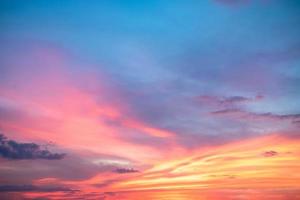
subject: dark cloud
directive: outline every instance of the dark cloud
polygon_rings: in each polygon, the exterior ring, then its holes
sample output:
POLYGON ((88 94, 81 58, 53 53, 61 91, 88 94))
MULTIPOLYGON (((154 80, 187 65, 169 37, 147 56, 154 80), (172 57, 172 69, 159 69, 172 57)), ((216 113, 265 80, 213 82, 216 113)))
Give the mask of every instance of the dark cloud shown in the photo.
POLYGON ((20 143, 13 140, 8 140, 4 135, 0 134, 0 155, 4 158, 16 160, 21 159, 40 159, 55 160, 59 160, 64 158, 66 154, 60 153, 52 153, 49 151, 41 148, 38 144, 32 143, 20 143))
POLYGON ((293 121, 293 124, 298 125, 300 126, 300 120, 295 120, 297 121, 293 121))
POLYGON ((263 96, 262 95, 258 95, 254 98, 250 98, 241 96, 235 96, 227 97, 223 98, 220 102, 222 104, 233 104, 237 103, 250 102, 259 100, 263 99, 263 96))
POLYGON ((296 120, 300 119, 300 114, 291 114, 281 115, 270 113, 263 113, 261 114, 256 114, 256 115, 264 117, 272 118, 273 119, 288 120, 296 120))
POLYGON ((100 174, 113 173, 113 169, 122 168, 126 165, 119 165, 118 161, 132 164, 126 168, 130 168, 136 164, 135 162, 121 157, 102 154, 91 152, 86 152, 84 156, 79 155, 74 152, 70 152, 68 151, 67 155, 64 159, 58 160, 37 159, 17 160, 5 159, 0 157, 1 168, 0 173, 0 184, 12 185, 21 184, 27 184, 43 178, 48 177, 65 181, 78 181, 85 180, 100 174))
POLYGON ((274 151, 267 151, 263 153, 263 156, 266 157, 272 157, 278 155, 278 152, 274 151))
POLYGON ((232 109, 227 109, 219 110, 211 112, 211 114, 218 115, 234 114, 244 113, 243 111, 239 109, 234 108, 232 109))
POLYGON ((224 103, 235 103, 246 102, 251 100, 252 99, 241 96, 234 96, 226 98, 221 102, 224 103))
POLYGON ((116 173, 122 174, 131 173, 135 173, 140 172, 138 170, 131 168, 127 169, 129 168, 118 168, 113 171, 116 173))
POLYGON ((203 95, 196 97, 197 98, 195 99, 201 103, 208 104, 212 104, 222 106, 232 106, 243 103, 254 102, 260 100, 264 98, 262 95, 258 95, 253 98, 246 97, 242 96, 235 96, 223 97, 207 95, 203 95))
POLYGON ((44 186, 26 185, 0 185, 0 192, 57 192, 61 191, 68 192, 75 192, 79 190, 75 190, 68 188, 64 187, 50 186, 44 186))
POLYGON ((300 120, 300 114, 275 114, 270 112, 266 113, 258 113, 245 111, 241 109, 233 108, 235 109, 225 109, 212 112, 211 113, 211 114, 216 115, 220 115, 242 118, 260 119, 273 120, 291 120, 293 123, 300 120))

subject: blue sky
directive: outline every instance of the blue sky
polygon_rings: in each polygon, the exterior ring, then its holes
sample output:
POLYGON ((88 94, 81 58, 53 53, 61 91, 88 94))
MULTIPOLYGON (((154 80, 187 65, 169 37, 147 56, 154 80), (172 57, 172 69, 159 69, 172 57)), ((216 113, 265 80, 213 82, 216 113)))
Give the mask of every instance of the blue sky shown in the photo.
MULTIPOLYGON (((6 44, 12 43, 11 47, 16 49, 25 48, 31 43, 53 46, 60 48, 72 57, 76 57, 76 61, 72 60, 68 71, 94 71, 98 73, 106 73, 111 84, 118 88, 128 99, 135 115, 165 128, 170 128, 179 122, 169 117, 185 112, 184 120, 192 125, 187 129, 195 129, 194 125, 200 122, 195 119, 197 107, 191 99, 204 95, 219 96, 244 96, 251 98, 257 95, 262 95, 266 99, 253 105, 247 105, 247 108, 256 112, 274 112, 278 114, 295 114, 299 112, 299 104, 295 99, 299 99, 299 26, 299 7, 297 1, 220 1, 150 1, 97 1, 88 4, 83 1, 6 1, 2 2, 1 22, 2 26, 1 40, 6 44)), ((8 46, 4 45, 1 51, 5 52, 8 46)))

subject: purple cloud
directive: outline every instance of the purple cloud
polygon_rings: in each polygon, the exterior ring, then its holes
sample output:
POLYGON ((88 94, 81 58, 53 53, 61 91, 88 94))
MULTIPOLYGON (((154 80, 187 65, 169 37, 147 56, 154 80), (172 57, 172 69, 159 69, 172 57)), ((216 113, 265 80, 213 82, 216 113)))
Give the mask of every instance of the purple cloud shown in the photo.
POLYGON ((235 118, 235 117, 238 118, 258 119, 275 120, 290 120, 294 123, 300 120, 300 114, 275 114, 270 112, 264 113, 258 113, 245 111, 241 109, 234 108, 232 109, 225 109, 212 112, 211 113, 211 114, 219 116, 229 116, 235 118))

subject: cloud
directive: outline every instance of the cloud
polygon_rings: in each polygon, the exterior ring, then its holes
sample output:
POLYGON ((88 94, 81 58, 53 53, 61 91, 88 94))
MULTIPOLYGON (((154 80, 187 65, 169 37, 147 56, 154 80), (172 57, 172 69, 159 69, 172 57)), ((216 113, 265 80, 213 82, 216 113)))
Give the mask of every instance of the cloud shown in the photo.
POLYGON ((208 95, 201 95, 197 97, 196 96, 196 100, 204 104, 211 104, 221 106, 234 106, 238 104, 253 102, 258 101, 264 98, 264 96, 260 95, 258 95, 253 98, 241 96, 230 96, 224 97, 208 95))
POLYGON ((168 188, 169 189, 177 189, 181 186, 186 189, 199 189, 199 186, 205 186, 205 188, 213 188, 220 187, 225 187, 229 184, 232 189, 241 187, 248 188, 254 185, 258 187, 273 186, 270 180, 276 178, 279 187, 288 184, 292 186, 295 182, 295 177, 290 176, 288 181, 283 172, 286 170, 297 170, 299 166, 294 166, 298 161, 296 154, 286 153, 293 152, 299 148, 299 139, 285 137, 285 135, 274 134, 272 135, 255 137, 228 143, 222 145, 205 148, 194 149, 191 156, 184 155, 171 160, 163 161, 142 173, 134 178, 124 180, 122 184, 114 188, 119 191, 123 190, 140 190, 168 188), (261 157, 257 156, 259 151, 263 157, 270 157, 275 156, 271 160, 267 159, 261 165, 261 157), (284 153, 279 157, 279 153, 273 149, 284 149, 284 153), (221 172, 219 166, 223 166, 221 172), (267 173, 270 169, 272 173, 267 173))
POLYGON ((219 110, 211 112, 211 114, 216 115, 223 115, 230 114, 243 113, 240 109, 236 109, 234 108, 232 109, 227 109, 219 110))
POLYGON ((258 113, 245 111, 241 109, 234 108, 232 109, 228 109, 218 110, 210 113, 212 114, 222 116, 227 116, 235 118, 235 117, 238 118, 256 119, 277 120, 291 120, 293 124, 299 120, 300 120, 300 114, 275 114, 270 112, 264 113, 258 113))
POLYGON ((41 149, 39 145, 34 143, 20 143, 13 140, 8 140, 4 135, 0 134, 0 156, 4 157, 4 158, 16 160, 19 159, 40 159, 55 160, 59 160, 64 158, 66 154, 60 153, 51 153, 50 151, 43 149, 41 149))
POLYGON ((278 152, 271 150, 273 151, 267 151, 263 153, 263 156, 266 157, 272 157, 278 155, 278 152))
POLYGON ((259 95, 255 96, 255 98, 251 98, 240 96, 236 96, 226 97, 222 99, 220 103, 225 104, 234 104, 239 103, 250 102, 260 100, 264 98, 262 95, 259 95))
POLYGON ((131 173, 135 173, 140 172, 138 170, 131 168, 130 169, 126 168, 118 168, 113 171, 116 173, 122 174, 131 173))
POLYGON ((229 104, 234 103, 246 102, 251 100, 252 99, 241 96, 234 96, 226 98, 220 102, 225 103, 231 103, 229 104))
POLYGON ((296 120, 300 119, 300 114, 289 114, 281 115, 270 113, 264 113, 260 114, 255 114, 258 116, 270 118, 274 119, 285 120, 296 120))
POLYGON ((296 125, 300 125, 300 120, 298 120, 296 121, 291 122, 296 125))
POLYGON ((79 190, 75 190, 68 188, 64 187, 50 186, 44 186, 26 185, 0 185, 0 192, 58 192, 62 191, 67 192, 75 192, 79 190))

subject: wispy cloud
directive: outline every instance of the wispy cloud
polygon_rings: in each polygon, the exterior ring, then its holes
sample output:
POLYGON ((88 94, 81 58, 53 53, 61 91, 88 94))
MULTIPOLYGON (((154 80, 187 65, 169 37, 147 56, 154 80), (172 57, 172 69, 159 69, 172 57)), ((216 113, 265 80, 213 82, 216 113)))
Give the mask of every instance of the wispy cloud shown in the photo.
POLYGON ((247 103, 254 102, 261 100, 265 97, 261 95, 258 95, 252 98, 251 97, 239 96, 221 96, 205 95, 201 95, 197 97, 196 96, 196 101, 197 101, 203 104, 213 105, 220 106, 234 106, 247 103))
POLYGON ((181 158, 163 161, 159 164, 144 172, 138 177, 120 182, 114 184, 120 189, 128 189, 135 188, 147 190, 162 189, 166 188, 171 189, 195 189, 204 188, 208 189, 221 187, 232 188, 249 187, 253 184, 258 188, 273 188, 275 183, 276 187, 287 186, 292 186, 297 177, 292 175, 287 179, 282 172, 286 170, 298 170, 296 154, 286 153, 286 151, 291 152, 297 151, 299 144, 297 139, 286 137, 278 134, 244 140, 230 143, 220 146, 196 150, 192 156, 184 156, 181 158), (279 158, 279 149, 284 149, 285 152, 279 158), (276 178, 276 183, 269 181, 276 178))
POLYGON ((246 119, 263 120, 289 120, 293 122, 291 123, 296 123, 300 118, 300 114, 277 114, 269 112, 265 113, 261 113, 251 112, 236 108, 232 108, 230 109, 217 110, 210 113, 216 116, 222 116, 235 118, 239 119, 243 119, 248 118, 246 119))

